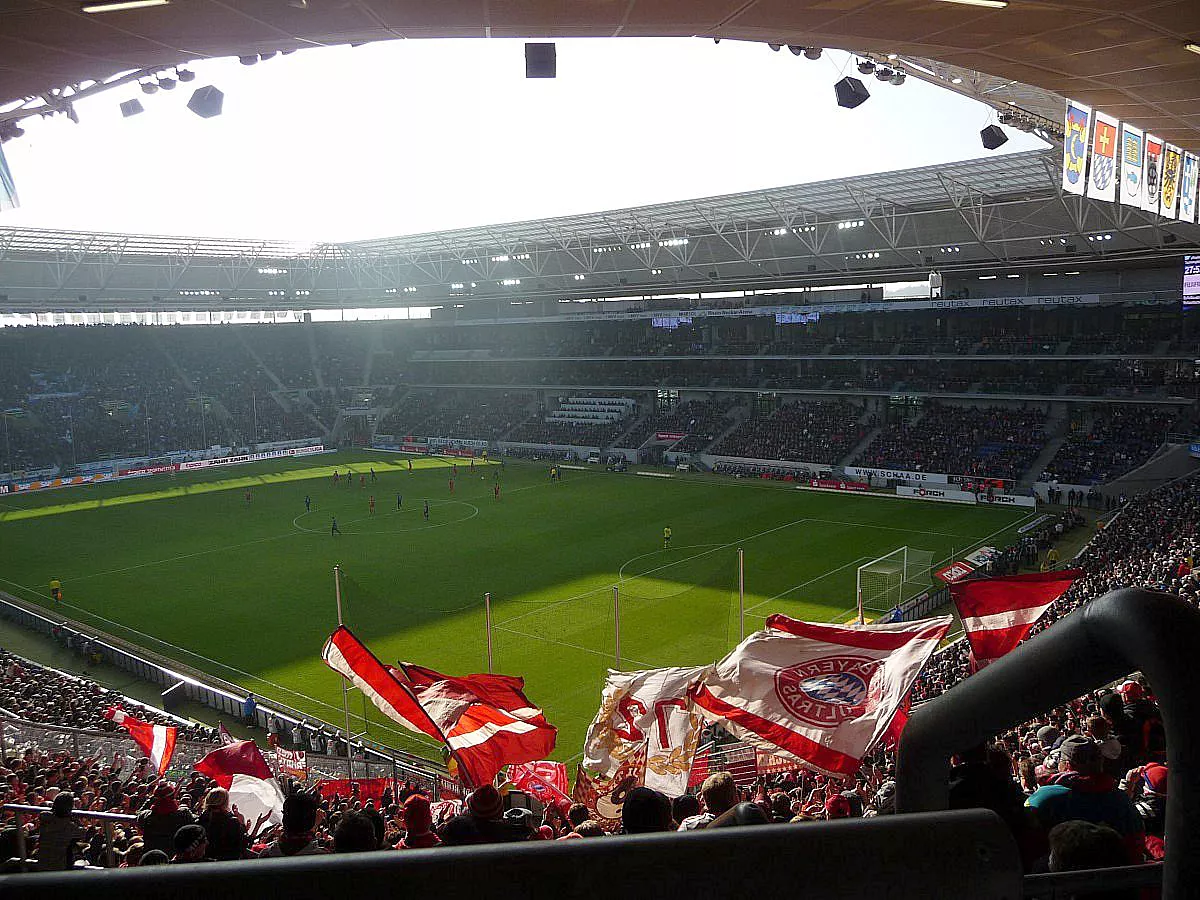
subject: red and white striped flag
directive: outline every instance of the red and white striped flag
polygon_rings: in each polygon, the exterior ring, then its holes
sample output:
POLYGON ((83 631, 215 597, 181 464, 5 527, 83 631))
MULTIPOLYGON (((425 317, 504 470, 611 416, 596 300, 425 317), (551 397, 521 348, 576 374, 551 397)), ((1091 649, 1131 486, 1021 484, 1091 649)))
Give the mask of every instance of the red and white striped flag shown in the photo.
POLYGON ((525 696, 523 679, 513 676, 482 674, 447 676, 427 668, 402 662, 398 668, 390 670, 408 686, 445 736, 445 741, 457 761, 459 772, 473 786, 490 783, 504 766, 541 760, 553 752, 558 730, 546 720, 542 711, 525 696))
POLYGON ((175 749, 178 731, 177 727, 150 724, 134 718, 118 708, 110 707, 105 712, 104 717, 125 728, 141 750, 151 761, 160 776, 167 771, 175 749))
POLYGON ((751 635, 715 667, 714 672, 691 693, 693 701, 707 719, 718 723, 746 742, 830 775, 847 776, 857 771, 863 757, 884 738, 918 674, 953 622, 949 616, 911 622, 849 627, 803 622, 775 614, 767 620, 767 629, 751 635))
POLYGON ((429 736, 444 743, 445 737, 407 685, 401 683, 345 626, 339 626, 327 641, 322 653, 322 659, 331 668, 349 680, 365 694, 384 715, 406 728, 429 736))
POLYGON ((963 581, 951 585, 951 594, 960 616, 971 648, 972 672, 1009 653, 1025 638, 1033 625, 1051 604, 1061 596, 1083 572, 1077 569, 963 581))
POLYGON ((514 676, 492 675, 445 676, 431 669, 404 663, 398 668, 385 667, 345 626, 340 626, 327 642, 322 656, 327 665, 351 681, 387 716, 408 729, 430 736, 448 747, 460 774, 471 787, 489 783, 504 766, 543 759, 554 750, 557 730, 545 720, 543 713, 523 693, 523 680, 514 676))

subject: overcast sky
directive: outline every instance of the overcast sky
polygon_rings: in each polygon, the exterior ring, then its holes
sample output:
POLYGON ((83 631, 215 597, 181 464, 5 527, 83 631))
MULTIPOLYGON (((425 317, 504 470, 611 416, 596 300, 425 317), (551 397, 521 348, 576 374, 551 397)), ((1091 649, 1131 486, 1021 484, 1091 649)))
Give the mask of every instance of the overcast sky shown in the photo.
MULTIPOLYGON (((525 80, 522 41, 406 41, 302 51, 247 67, 232 59, 195 62, 196 81, 147 97, 133 84, 78 103, 79 126, 61 117, 25 120, 26 136, 4 144, 23 207, 0 215, 0 225, 131 232, 318 240, 350 240, 588 212, 967 159, 986 155, 977 133, 990 119, 987 107, 912 79, 900 87, 865 78, 872 97, 855 111, 836 107, 832 85, 843 74, 856 74, 839 51, 814 61, 756 44, 689 39, 560 40, 555 80, 525 80), (225 92, 224 115, 204 121, 185 108, 193 89, 209 83, 225 92), (145 113, 122 120, 117 104, 134 96, 143 102, 145 113)), ((997 154, 1044 146, 1032 136, 1008 128, 1009 141, 997 154)))

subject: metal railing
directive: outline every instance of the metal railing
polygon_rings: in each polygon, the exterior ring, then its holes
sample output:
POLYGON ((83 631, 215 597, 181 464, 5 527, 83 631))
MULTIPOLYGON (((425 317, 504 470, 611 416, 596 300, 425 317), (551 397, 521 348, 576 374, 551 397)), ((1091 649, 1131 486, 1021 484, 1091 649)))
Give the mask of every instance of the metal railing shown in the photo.
MULTIPOLYGON (((110 868, 117 866, 116 853, 114 846, 114 825, 119 822, 130 823, 136 822, 136 816, 132 815, 99 811, 73 810, 69 814, 71 818, 78 819, 96 820, 102 823, 105 840, 105 853, 106 865, 110 868)), ((28 865, 32 860, 29 853, 28 838, 24 824, 24 817, 30 814, 39 815, 52 811, 51 807, 37 806, 14 803, 7 803, 0 807, 0 811, 14 814, 16 829, 16 839, 18 855, 18 864, 22 871, 27 871, 28 865)))

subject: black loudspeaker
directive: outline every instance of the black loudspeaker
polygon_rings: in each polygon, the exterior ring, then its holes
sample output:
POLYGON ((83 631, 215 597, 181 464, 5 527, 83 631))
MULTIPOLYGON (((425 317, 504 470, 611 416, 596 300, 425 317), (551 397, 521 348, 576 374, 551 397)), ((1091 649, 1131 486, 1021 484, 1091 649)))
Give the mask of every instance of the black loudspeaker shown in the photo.
POLYGON ((835 92, 839 106, 850 109, 856 108, 868 99, 870 95, 862 81, 847 75, 835 84, 835 92))
POLYGON ((1007 142, 1008 138, 1003 129, 999 125, 992 124, 982 129, 980 133, 981 140, 984 147, 989 150, 995 150, 1007 142))
POLYGON ((212 85, 199 88, 194 92, 187 105, 189 109, 199 116, 205 118, 211 118, 221 114, 223 103, 223 93, 212 85))
POLYGON ((129 117, 143 112, 144 108, 138 99, 131 99, 120 103, 120 109, 123 117, 129 117))
POLYGON ((556 78, 556 45, 552 43, 525 43, 526 78, 556 78))

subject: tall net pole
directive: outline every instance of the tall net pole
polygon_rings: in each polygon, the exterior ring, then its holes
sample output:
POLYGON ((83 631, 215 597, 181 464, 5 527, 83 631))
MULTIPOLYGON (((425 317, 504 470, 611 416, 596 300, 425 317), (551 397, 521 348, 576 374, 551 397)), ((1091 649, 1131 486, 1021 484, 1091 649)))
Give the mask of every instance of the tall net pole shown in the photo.
POLYGON ((739 603, 739 642, 745 640, 745 612, 744 579, 744 552, 742 548, 738 548, 738 581, 739 603))
POLYGON ((487 671, 489 674, 493 673, 493 642, 492 629, 491 606, 491 595, 488 591, 484 596, 485 620, 487 661, 487 671))
MULTIPOLYGON (((347 679, 343 675, 342 684, 343 702, 345 721, 346 752, 349 778, 353 778, 353 763, 351 743, 350 718, 348 706, 348 694, 347 679)), ((335 564, 333 572, 334 576, 337 619, 339 627, 343 625, 343 620, 340 585, 340 566, 335 564)))
POLYGON ((621 665, 620 636, 620 618, 619 589, 619 585, 613 585, 614 628, 615 660, 615 668, 620 669, 621 665))

